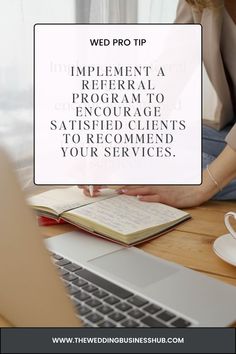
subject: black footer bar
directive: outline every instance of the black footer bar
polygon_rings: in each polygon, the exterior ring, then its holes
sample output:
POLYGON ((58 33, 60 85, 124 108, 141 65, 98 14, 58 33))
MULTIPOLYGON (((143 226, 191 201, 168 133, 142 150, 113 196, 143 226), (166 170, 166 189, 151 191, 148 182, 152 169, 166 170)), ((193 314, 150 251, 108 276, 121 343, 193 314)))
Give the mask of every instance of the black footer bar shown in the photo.
POLYGON ((1 353, 95 353, 235 353, 235 328, 187 328, 189 329, 173 328, 104 328, 3 328, 1 331, 1 353))

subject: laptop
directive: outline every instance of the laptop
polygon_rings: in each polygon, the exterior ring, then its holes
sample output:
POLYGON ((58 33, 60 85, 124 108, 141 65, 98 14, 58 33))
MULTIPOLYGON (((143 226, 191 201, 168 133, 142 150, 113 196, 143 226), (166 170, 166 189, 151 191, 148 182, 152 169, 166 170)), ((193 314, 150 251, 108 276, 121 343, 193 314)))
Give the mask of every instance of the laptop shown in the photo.
POLYGON ((0 246, 1 265, 0 270, 0 313, 12 326, 39 327, 59 326, 66 327, 84 326, 93 327, 200 327, 230 326, 236 319, 236 287, 228 285, 194 271, 151 255, 135 247, 124 247, 81 231, 67 233, 44 240, 39 233, 34 215, 26 203, 10 164, 4 153, 0 151, 0 223, 1 227, 0 246))

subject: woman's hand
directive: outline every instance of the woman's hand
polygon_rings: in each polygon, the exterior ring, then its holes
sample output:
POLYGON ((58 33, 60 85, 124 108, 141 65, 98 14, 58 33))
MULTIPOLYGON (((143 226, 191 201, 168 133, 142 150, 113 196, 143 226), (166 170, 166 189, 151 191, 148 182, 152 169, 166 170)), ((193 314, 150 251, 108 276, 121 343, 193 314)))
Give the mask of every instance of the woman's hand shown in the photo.
POLYGON ((137 196, 140 201, 151 202, 159 202, 170 205, 174 207, 182 208, 187 207, 191 207, 199 205, 208 199, 208 195, 202 191, 202 186, 126 186, 117 192, 132 196, 137 196))
POLYGON ((233 179, 236 177, 236 151, 227 145, 225 149, 221 153, 209 166, 210 172, 206 169, 203 173, 203 180, 201 185, 197 186, 127 186, 120 189, 120 193, 137 196, 141 201, 152 202, 159 202, 180 208, 191 207, 197 206, 210 199, 233 179))
MULTIPOLYGON (((154 186, 150 185, 142 186, 122 186, 116 190, 120 194, 124 194, 132 196, 136 196, 140 201, 149 202, 158 202, 169 205, 179 208, 192 207, 197 206, 203 203, 209 199, 217 192, 216 187, 209 178, 207 171, 205 171, 203 180, 204 180, 203 184, 199 186, 154 186)), ((105 185, 94 185, 93 188, 93 197, 99 196, 101 189, 109 187, 105 185)), ((88 184, 83 186, 79 186, 79 188, 83 189, 84 194, 91 197, 88 184)))
MULTIPOLYGON (((191 207, 197 206, 210 199, 233 179, 236 178, 236 151, 232 149, 228 144, 218 157, 213 161, 209 167, 211 172, 204 170, 203 175, 203 181, 201 185, 197 186, 123 186, 116 190, 121 193, 138 197, 140 201, 153 202, 159 202, 180 208, 191 207)), ((103 188, 107 188, 107 186, 94 186, 94 196, 99 195, 99 191, 103 188)), ((90 196, 89 190, 89 186, 81 186, 85 195, 90 196)))

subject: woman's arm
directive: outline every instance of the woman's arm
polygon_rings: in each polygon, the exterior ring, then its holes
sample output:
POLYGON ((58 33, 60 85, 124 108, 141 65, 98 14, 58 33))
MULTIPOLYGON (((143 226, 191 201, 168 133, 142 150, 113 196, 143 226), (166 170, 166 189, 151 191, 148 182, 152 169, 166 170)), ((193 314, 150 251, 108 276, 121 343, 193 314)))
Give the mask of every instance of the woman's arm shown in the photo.
POLYGON ((232 149, 228 144, 220 155, 209 165, 209 171, 204 170, 203 175, 203 183, 199 186, 127 186, 122 188, 119 192, 129 195, 137 196, 141 201, 152 202, 160 202, 171 205, 175 207, 191 207, 199 205, 213 197, 217 192, 225 186, 233 179, 236 177, 236 151, 232 149))

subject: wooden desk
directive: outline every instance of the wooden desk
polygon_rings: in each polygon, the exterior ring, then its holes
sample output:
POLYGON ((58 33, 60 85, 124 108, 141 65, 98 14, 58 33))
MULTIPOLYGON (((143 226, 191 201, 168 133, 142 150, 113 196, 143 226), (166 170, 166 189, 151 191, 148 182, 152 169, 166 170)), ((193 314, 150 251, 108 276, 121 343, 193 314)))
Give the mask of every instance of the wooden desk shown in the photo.
MULTIPOLYGON (((170 261, 172 261, 219 279, 227 283, 236 285, 236 267, 229 265, 214 254, 212 247, 213 243, 216 238, 221 235, 227 233, 227 229, 224 225, 224 214, 231 210, 236 212, 236 202, 216 202, 210 201, 199 207, 188 209, 192 216, 192 219, 180 224, 173 230, 155 239, 137 246, 147 252, 170 261)), ((72 231, 77 229, 73 225, 65 224, 45 227, 41 227, 41 231, 44 236, 48 237, 67 232, 72 231)))
MULTIPOLYGON (((165 259, 171 261, 175 262, 190 268, 204 273, 210 276, 218 279, 222 281, 236 286, 236 267, 229 265, 216 256, 212 249, 213 242, 220 235, 227 233, 224 223, 224 214, 229 211, 236 211, 236 202, 218 202, 210 201, 199 207, 188 209, 192 216, 191 219, 179 225, 173 230, 153 240, 137 246, 147 252, 165 259)), ((62 225, 56 225, 45 227, 41 227, 41 232, 43 236, 48 237, 75 230, 77 228, 68 224, 62 225)), ((0 316, 0 326, 6 325, 5 321, 0 316)))

